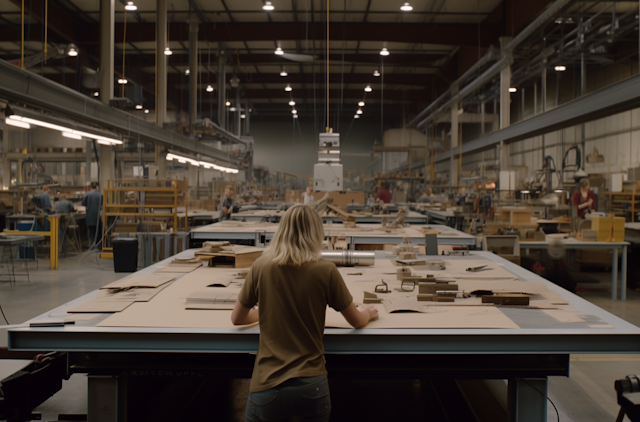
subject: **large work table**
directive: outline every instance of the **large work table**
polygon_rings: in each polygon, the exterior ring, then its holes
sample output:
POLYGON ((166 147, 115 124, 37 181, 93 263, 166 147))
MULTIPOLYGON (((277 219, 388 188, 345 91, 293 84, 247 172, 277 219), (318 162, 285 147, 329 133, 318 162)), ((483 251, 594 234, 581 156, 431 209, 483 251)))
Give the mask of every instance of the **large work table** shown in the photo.
MULTIPOLYGON (((381 318, 362 329, 326 328, 324 340, 327 364, 332 377, 366 378, 371 373, 377 378, 427 379, 437 377, 464 379, 509 379, 511 411, 518 414, 517 421, 546 421, 547 376, 569 376, 569 357, 571 353, 636 353, 640 351, 640 329, 526 270, 488 252, 472 252, 470 256, 430 257, 426 259, 444 259, 447 267, 442 273, 461 278, 458 282, 485 287, 484 279, 513 284, 514 288, 541 291, 567 304, 553 309, 526 309, 473 306, 462 307, 430 305, 423 313, 388 314, 383 305, 377 305, 381 318), (465 273, 463 269, 481 263, 490 266, 486 273, 465 273)), ((100 421, 115 421, 125 402, 122 397, 123 388, 133 390, 139 377, 178 376, 171 371, 192 371, 212 377, 227 376, 242 378, 250 376, 258 344, 259 329, 255 326, 233 327, 229 321, 230 310, 185 310, 185 298, 192 292, 231 275, 239 270, 203 267, 180 276, 149 301, 134 303, 118 314, 92 314, 64 327, 31 328, 27 325, 8 331, 8 349, 19 351, 68 351, 68 372, 89 374, 89 419, 100 413, 100 421)), ((339 268, 356 302, 362 301, 362 290, 384 278, 392 288, 400 285, 393 275, 394 261, 388 252, 377 251, 375 267, 339 268)), ((66 312, 101 294, 95 291, 31 320, 43 322, 73 317, 66 312)), ((138 272, 135 276, 166 270, 169 259, 138 272)), ((328 324, 335 327, 345 323, 340 314, 328 308, 328 324)), ((193 249, 177 255, 182 258, 193 256, 193 249)))
MULTIPOLYGON (((409 226, 398 228, 386 228, 379 224, 357 224, 357 228, 346 228, 342 224, 324 223, 325 236, 345 236, 351 245, 370 244, 382 245, 402 243, 404 238, 408 238, 410 243, 418 245, 425 245, 425 236, 421 228, 428 227, 437 231, 438 245, 475 246, 476 242, 476 237, 447 226, 440 225, 409 226)), ((277 223, 267 223, 228 221, 199 227, 191 231, 192 240, 199 242, 210 240, 233 240, 254 241, 256 245, 262 245, 272 238, 278 227, 277 223)))
MULTIPOLYGON (((231 220, 236 220, 250 222, 279 222, 285 212, 273 210, 256 210, 254 211, 239 212, 231 215, 231 220)), ((368 212, 350 212, 354 217, 356 223, 375 223, 380 224, 383 222, 392 222, 396 217, 398 212, 389 213, 385 214, 368 212)), ((405 224, 427 224, 427 216, 410 210, 404 220, 405 224)), ((343 219, 335 215, 322 215, 323 222, 341 223, 343 219)))

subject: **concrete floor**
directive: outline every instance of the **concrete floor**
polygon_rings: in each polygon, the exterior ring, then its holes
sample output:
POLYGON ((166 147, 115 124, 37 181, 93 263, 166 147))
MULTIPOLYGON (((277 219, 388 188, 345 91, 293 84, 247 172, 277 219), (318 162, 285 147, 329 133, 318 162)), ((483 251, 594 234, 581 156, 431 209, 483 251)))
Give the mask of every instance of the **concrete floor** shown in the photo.
MULTIPOLYGON (((549 398, 557 407, 561 421, 590 422, 614 421, 618 412, 613 382, 629 374, 640 374, 640 355, 571 355, 570 378, 554 377, 549 379, 549 398)), ((0 284, 0 302, 10 323, 20 323, 42 314, 60 305, 127 275, 123 273, 115 273, 110 269, 111 261, 101 261, 101 268, 76 258, 61 259, 58 271, 48 270, 48 261, 40 260, 40 270, 31 269, 31 282, 21 279, 13 286, 6 282, 0 284)), ((598 272, 589 271, 589 276, 596 278, 600 283, 578 286, 578 294, 591 302, 636 325, 640 325, 640 292, 629 291, 627 302, 610 302, 610 273, 606 271, 598 272)), ((65 382, 61 391, 35 410, 41 412, 43 420, 56 420, 59 414, 86 414, 87 376, 75 374, 65 382)), ((234 420, 241 421, 248 385, 246 381, 240 380, 233 384, 234 398, 228 405, 234 420)), ((24 365, 27 361, 0 361, 0 379, 11 374, 24 365)), ((333 390, 335 396, 341 390, 348 395, 349 388, 361 388, 361 386, 337 384, 333 390)), ((414 409, 414 415, 425 414, 432 417, 432 407, 420 406, 424 409, 414 409)), ((373 420, 400 420, 394 417, 380 419, 380 412, 375 412, 367 418, 373 420)), ((553 406, 549 403, 548 421, 558 420, 553 406)), ((3 331, 0 335, 0 345, 6 346, 6 336, 3 331)), ((375 388, 389 391, 388 386, 382 382, 375 388)), ((341 413, 335 412, 331 420, 342 420, 341 413)), ((428 397, 431 392, 421 392, 419 397, 428 397)), ((361 411, 350 414, 349 419, 356 415, 363 416, 361 411)), ((336 402, 335 410, 340 409, 340 403, 336 402)), ((416 386, 406 385, 407 391, 416 386)))

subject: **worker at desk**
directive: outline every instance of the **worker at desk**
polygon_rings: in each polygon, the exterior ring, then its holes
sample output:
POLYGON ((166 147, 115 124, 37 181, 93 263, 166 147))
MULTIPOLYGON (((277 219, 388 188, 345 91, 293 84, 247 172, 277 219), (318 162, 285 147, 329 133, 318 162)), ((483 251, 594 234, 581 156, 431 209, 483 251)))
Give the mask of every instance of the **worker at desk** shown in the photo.
POLYGON ((577 214, 579 218, 585 218, 585 213, 590 210, 595 210, 595 196, 594 192, 590 188, 590 181, 586 178, 580 179, 579 189, 575 191, 572 197, 572 205, 577 207, 577 214))
POLYGON ((221 200, 220 213, 220 219, 222 220, 226 219, 230 219, 233 209, 235 188, 231 185, 226 185, 224 195, 221 200))
POLYGON ((54 208, 56 213, 59 214, 70 214, 76 211, 75 208, 74 204, 67 198, 69 198, 69 194, 64 194, 63 198, 58 200, 59 201, 55 202, 54 208))
POLYGON ((50 196, 50 189, 48 185, 44 185, 42 193, 40 195, 40 204, 42 209, 51 209, 52 207, 50 196))
POLYGON ((355 307, 353 298, 335 265, 319 258, 324 236, 322 222, 318 213, 309 206, 298 204, 287 210, 268 248, 251 268, 233 309, 231 320, 234 325, 244 325, 259 322, 260 331, 258 353, 256 357, 245 414, 245 422, 269 421, 299 417, 304 420, 321 422, 329 420, 331 405, 324 358, 323 337, 327 305, 342 313, 347 322, 355 328, 361 327, 379 315, 377 309, 371 305, 355 307))
POLYGON ((383 182, 378 190, 376 194, 376 202, 381 202, 385 204, 389 204, 391 201, 391 194, 389 190, 389 186, 388 182, 383 182))

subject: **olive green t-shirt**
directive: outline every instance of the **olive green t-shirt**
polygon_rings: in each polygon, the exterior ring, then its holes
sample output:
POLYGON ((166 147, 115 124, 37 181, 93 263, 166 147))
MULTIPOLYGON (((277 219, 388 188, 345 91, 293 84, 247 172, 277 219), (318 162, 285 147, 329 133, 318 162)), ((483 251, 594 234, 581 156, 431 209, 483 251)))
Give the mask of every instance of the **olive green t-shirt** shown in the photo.
POLYGON ((327 305, 338 311, 344 310, 352 303, 353 299, 335 265, 325 260, 306 264, 300 267, 274 265, 267 256, 257 259, 248 274, 238 300, 244 307, 250 308, 259 303, 259 321, 260 331, 259 346, 250 387, 251 392, 263 391, 274 387, 291 378, 326 375, 323 340, 327 305))

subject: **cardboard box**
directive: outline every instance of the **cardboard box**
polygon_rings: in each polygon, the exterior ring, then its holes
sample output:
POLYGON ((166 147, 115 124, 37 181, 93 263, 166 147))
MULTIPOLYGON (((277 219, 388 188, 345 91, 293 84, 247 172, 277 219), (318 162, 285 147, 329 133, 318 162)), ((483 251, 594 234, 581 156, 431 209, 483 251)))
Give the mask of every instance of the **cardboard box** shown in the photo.
POLYGON ((610 241, 612 234, 612 225, 613 227, 613 237, 615 241, 624 241, 625 233, 625 218, 621 217, 595 217, 591 219, 591 229, 597 231, 597 241, 610 241))

